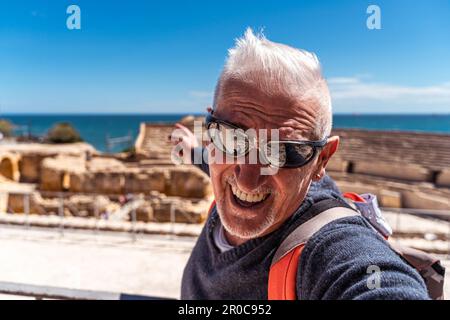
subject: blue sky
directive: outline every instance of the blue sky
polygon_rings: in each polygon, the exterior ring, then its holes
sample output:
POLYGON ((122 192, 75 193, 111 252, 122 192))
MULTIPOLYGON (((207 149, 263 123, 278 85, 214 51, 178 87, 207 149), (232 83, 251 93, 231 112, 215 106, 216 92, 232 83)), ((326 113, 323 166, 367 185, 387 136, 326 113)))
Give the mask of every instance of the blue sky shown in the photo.
POLYGON ((64 1, 12 1, 0 0, 0 113, 150 113, 203 112, 206 106, 211 103, 214 86, 228 50, 249 25, 257 30, 264 28, 265 35, 271 40, 315 52, 321 61, 332 92, 335 113, 450 113, 450 0, 382 1, 299 1, 230 0, 224 1, 84 1, 80 0, 64 1), (66 9, 71 3, 81 7, 81 30, 68 30, 66 26, 66 9), (372 3, 381 8, 381 30, 369 30, 366 26, 367 8, 372 3))

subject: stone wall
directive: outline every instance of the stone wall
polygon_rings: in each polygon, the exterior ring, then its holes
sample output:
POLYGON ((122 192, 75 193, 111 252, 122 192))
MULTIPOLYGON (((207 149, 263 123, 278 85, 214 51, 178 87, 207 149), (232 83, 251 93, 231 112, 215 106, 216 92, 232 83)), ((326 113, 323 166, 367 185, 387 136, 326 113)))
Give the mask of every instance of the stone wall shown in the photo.
POLYGON ((439 174, 438 174, 436 183, 439 186, 450 188, 450 168, 442 170, 439 174))
POLYGON ((61 197, 55 196, 43 196, 39 191, 34 191, 27 193, 0 193, 0 208, 4 207, 1 212, 6 212, 20 214, 24 214, 28 205, 28 214, 47 215, 62 215, 68 217, 94 217, 98 219, 118 221, 131 221, 135 212, 136 221, 149 222, 166 222, 199 223, 205 220, 210 202, 206 200, 195 201, 178 197, 167 197, 163 194, 156 192, 152 192, 150 196, 125 199, 124 197, 108 197, 103 195, 73 194, 65 194, 61 197))
POLYGON ((391 181, 384 178, 366 175, 330 171, 329 174, 336 182, 342 192, 371 193, 377 195, 380 205, 384 207, 401 208, 411 208, 429 210, 450 210, 450 189, 444 188, 438 188, 431 183, 414 184, 400 181, 391 181))
POLYGON ((340 136, 340 145, 338 151, 329 162, 327 170, 336 181, 343 191, 351 191, 359 193, 371 192, 377 195, 382 205, 386 207, 399 207, 423 209, 450 210, 450 159, 448 151, 450 147, 450 135, 399 131, 382 131, 351 129, 335 129, 332 134, 340 136))
POLYGON ((0 153, 0 175, 8 179, 16 182, 20 180, 20 172, 19 167, 20 159, 20 155, 12 153, 6 152, 8 153, 0 153))
POLYGON ((41 163, 43 159, 45 159, 48 155, 40 154, 23 154, 20 163, 21 182, 32 183, 36 183, 39 181, 41 174, 41 163))
POLYGON ((50 144, 28 143, 6 144, 0 146, 0 162, 4 155, 9 155, 14 159, 18 159, 13 161, 13 167, 18 169, 13 179, 13 180, 28 183, 40 183, 42 161, 45 159, 55 157, 59 155, 85 157, 87 153, 92 154, 96 154, 97 152, 91 145, 81 142, 82 143, 62 144, 50 144))
POLYGON ((128 167, 118 160, 102 158, 94 158, 89 161, 79 157, 60 156, 53 158, 47 158, 41 162, 40 190, 45 191, 63 191, 104 194, 116 194, 139 193, 148 194, 153 191, 163 193, 169 196, 174 196, 190 198, 204 198, 210 195, 212 191, 208 177, 198 169, 191 166, 156 166, 148 168, 128 167))
POLYGON ((372 175, 382 177, 389 179, 397 179, 406 181, 427 182, 431 181, 431 174, 430 170, 418 165, 405 163, 404 164, 398 163, 393 163, 378 161, 358 161, 354 163, 353 168, 353 172, 361 174, 372 175))

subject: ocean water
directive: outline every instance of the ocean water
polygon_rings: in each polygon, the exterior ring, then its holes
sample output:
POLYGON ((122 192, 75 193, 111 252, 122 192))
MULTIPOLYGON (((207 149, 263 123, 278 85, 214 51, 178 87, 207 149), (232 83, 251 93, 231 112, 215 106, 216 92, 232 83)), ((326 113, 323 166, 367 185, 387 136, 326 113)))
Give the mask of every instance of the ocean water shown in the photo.
MULTIPOLYGON (((133 142, 137 135, 141 122, 175 122, 185 116, 184 114, 112 115, 58 115, 54 114, 48 115, 0 115, 0 118, 7 119, 17 126, 17 134, 23 133, 26 125, 32 135, 40 136, 45 135, 48 130, 57 122, 70 122, 79 132, 82 138, 96 147, 100 151, 107 151, 106 137, 112 138, 131 135, 133 142)), ((334 128, 358 128, 382 130, 400 130, 430 132, 450 134, 450 115, 350 115, 338 114, 333 116, 334 128)), ((127 142, 113 146, 110 151, 119 151, 129 146, 127 142)))

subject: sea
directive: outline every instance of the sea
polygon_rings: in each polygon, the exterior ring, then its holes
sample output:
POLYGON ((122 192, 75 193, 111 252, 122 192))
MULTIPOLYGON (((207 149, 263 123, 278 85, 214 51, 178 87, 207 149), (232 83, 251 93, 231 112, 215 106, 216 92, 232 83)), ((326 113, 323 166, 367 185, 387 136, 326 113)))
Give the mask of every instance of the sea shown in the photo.
MULTIPOLYGON (((0 119, 6 119, 12 122, 18 135, 29 133, 34 136, 44 136, 55 123, 62 122, 69 122, 77 129, 83 139, 101 151, 118 152, 131 146, 138 134, 140 122, 163 123, 175 123, 187 114, 88 114, 10 114, 8 115, 0 115, 0 119), (114 144, 107 144, 108 139, 126 137, 122 142, 118 141, 114 144)), ((333 118, 333 127, 338 128, 357 128, 379 130, 399 130, 428 132, 450 134, 450 114, 442 115, 435 114, 425 115, 387 115, 335 114, 333 118)))

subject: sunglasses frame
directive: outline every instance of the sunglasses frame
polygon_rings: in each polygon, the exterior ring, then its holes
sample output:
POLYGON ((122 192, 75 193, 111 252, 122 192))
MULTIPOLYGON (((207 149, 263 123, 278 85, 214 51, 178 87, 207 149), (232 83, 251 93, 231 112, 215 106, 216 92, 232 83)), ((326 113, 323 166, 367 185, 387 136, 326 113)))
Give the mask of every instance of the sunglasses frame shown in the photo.
MULTIPOLYGON (((324 147, 328 141, 328 137, 324 139, 316 141, 300 140, 285 140, 271 141, 267 142, 267 146, 271 142, 287 143, 291 144, 306 145, 313 147, 313 153, 311 157, 306 161, 300 165, 286 165, 278 167, 280 168, 288 168, 286 169, 294 168, 298 168, 302 167, 306 165, 316 157, 319 149, 324 147)), ((241 130, 245 131, 244 129, 232 123, 216 118, 211 111, 206 117, 205 122, 205 126, 208 132, 208 136, 213 144, 216 145, 213 140, 209 132, 209 128, 212 123, 222 124, 237 130, 241 130)), ((263 155, 265 159, 269 164, 273 166, 273 164, 268 160, 266 154, 261 150, 261 146, 255 146, 259 151, 259 153, 263 155)), ((227 151, 221 150, 221 151, 233 156, 237 158, 237 154, 231 154, 227 151)), ((250 148, 247 149, 244 155, 248 155, 250 148)))

